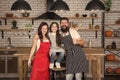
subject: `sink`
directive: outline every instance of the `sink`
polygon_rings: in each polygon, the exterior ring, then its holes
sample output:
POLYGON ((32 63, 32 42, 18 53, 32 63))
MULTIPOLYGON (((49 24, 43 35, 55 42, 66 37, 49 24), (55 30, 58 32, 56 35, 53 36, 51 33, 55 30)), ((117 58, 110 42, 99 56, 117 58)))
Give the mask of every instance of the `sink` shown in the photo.
POLYGON ((16 50, 0 50, 0 55, 12 55, 18 51, 16 50))

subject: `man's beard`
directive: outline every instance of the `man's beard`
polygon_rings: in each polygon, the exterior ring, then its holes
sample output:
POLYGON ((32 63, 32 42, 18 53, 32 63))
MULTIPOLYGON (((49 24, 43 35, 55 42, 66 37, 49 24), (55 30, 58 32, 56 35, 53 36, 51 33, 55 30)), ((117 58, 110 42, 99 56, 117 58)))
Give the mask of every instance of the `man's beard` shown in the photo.
POLYGON ((67 26, 61 26, 61 31, 64 33, 69 31, 69 27, 67 26))

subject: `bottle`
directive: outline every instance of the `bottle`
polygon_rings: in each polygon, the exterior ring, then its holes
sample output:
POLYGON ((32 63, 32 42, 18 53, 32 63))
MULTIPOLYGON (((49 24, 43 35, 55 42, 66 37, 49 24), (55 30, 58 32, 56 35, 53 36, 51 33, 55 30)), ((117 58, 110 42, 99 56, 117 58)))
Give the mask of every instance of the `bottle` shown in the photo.
POLYGON ((90 39, 88 42, 88 47, 92 47, 91 46, 92 43, 90 39))
POLYGON ((112 49, 116 49, 116 42, 114 41, 110 44, 112 44, 112 49))

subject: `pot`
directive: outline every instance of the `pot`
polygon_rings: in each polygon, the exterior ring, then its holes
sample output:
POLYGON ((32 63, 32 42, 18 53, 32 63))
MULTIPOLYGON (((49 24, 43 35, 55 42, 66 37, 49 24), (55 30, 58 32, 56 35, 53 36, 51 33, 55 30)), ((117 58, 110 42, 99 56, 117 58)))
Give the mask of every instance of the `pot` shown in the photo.
POLYGON ((120 74, 120 68, 116 68, 114 71, 116 74, 120 74))
POLYGON ((113 71, 114 70, 110 67, 106 68, 106 70, 107 73, 112 73, 113 71))
POLYGON ((106 55, 106 60, 109 61, 115 61, 115 55, 111 54, 107 54, 109 55, 106 55))
POLYGON ((112 37, 113 32, 111 30, 107 30, 106 32, 105 30, 105 36, 108 37, 112 37))

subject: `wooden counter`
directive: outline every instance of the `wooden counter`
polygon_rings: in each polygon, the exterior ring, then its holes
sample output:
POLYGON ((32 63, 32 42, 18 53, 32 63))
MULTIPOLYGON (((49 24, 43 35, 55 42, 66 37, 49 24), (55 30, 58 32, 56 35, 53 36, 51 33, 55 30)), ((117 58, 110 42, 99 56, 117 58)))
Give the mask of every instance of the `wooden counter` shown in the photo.
POLYGON ((83 49, 86 54, 86 55, 88 62, 89 70, 88 68, 88 73, 85 75, 88 77, 92 77, 92 80, 101 80, 102 77, 104 77, 104 56, 103 58, 104 54, 104 49, 100 48, 83 48, 83 49))
MULTIPOLYGON (((103 63, 102 59, 103 60, 104 53, 104 49, 102 48, 83 48, 83 49, 88 60, 89 64, 88 67, 89 65, 88 74, 87 72, 86 77, 92 77, 93 79, 91 80, 101 80, 101 77, 102 79, 104 72, 103 63)), ((15 54, 14 55, 14 56, 18 56, 18 65, 19 67, 18 66, 19 72, 19 80, 24 80, 23 75, 24 77, 23 72, 23 62, 24 60, 28 60, 29 56, 30 48, 15 48, 11 50, 17 50, 19 51, 15 54)), ((1 49, 0 47, 0 50, 4 50, 5 49, 1 49)))

